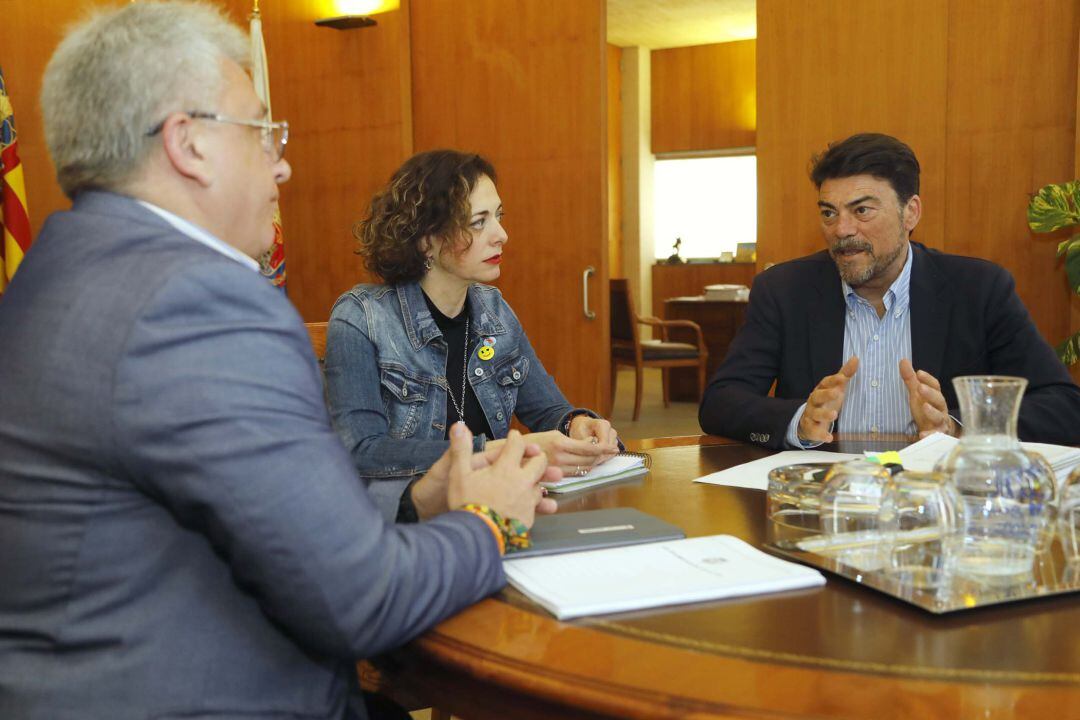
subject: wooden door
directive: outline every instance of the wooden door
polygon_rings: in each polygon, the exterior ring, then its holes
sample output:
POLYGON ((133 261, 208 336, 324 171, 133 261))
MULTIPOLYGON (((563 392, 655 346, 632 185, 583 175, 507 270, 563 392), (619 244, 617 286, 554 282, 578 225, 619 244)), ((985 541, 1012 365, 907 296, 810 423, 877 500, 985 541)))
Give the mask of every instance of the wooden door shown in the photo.
POLYGON ((509 239, 499 287, 516 312, 540 358, 572 404, 603 410, 610 396, 608 306, 605 4, 599 0, 471 0, 465 3, 448 0, 427 0, 410 4, 414 149, 420 151, 442 147, 478 152, 491 159, 497 171, 509 239), (588 284, 588 305, 595 318, 585 317, 583 274, 589 266, 595 270, 588 284))

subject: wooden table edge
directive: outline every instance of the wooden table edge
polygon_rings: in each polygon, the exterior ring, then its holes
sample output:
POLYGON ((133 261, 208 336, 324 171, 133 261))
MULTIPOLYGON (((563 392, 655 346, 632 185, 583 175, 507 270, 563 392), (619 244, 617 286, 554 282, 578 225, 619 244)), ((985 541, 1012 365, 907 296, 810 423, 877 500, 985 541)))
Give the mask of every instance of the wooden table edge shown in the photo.
POLYGON ((659 448, 693 446, 736 445, 742 444, 733 439, 712 435, 703 434, 697 435, 677 436, 641 439, 623 439, 624 444, 630 452, 641 452, 659 448))
MULTIPOLYGON (((483 692, 485 688, 497 688, 525 698, 568 707, 568 712, 641 719, 710 718, 720 720, 776 720, 806 717, 906 718, 918 699, 952 697, 943 706, 943 714, 920 714, 922 718, 952 718, 951 711, 987 694, 1011 706, 1031 704, 1040 711, 1021 715, 1038 719, 1049 709, 1080 708, 1080 686, 1068 684, 990 683, 966 679, 921 677, 865 672, 703 652, 627 636, 608 629, 564 623, 541 612, 522 609, 491 597, 441 624, 395 654, 405 672, 390 680, 393 684, 404 683, 425 694, 435 687, 462 687, 462 692, 483 692), (517 625, 524 623, 550 628, 567 645, 592 647, 612 658, 650 657, 664 672, 648 672, 643 666, 619 668, 615 679, 580 654, 571 654, 559 666, 545 665, 512 656, 513 645, 500 648, 498 638, 484 644, 484 626, 517 625), (844 701, 832 709, 837 713, 824 713, 820 698, 793 698, 781 690, 785 687, 814 687, 825 693, 857 693, 863 713, 852 715, 853 708, 844 701), (423 675, 431 683, 435 665, 454 680, 424 687, 423 675), (764 695, 756 692, 764 687, 774 691, 764 695)), ((453 712, 452 701, 444 703, 453 712)))

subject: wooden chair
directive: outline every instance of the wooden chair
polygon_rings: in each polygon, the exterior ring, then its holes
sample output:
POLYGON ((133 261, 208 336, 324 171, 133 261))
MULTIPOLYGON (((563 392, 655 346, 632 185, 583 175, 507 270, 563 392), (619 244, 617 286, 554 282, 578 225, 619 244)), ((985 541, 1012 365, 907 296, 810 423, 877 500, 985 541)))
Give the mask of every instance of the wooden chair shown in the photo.
POLYGON ((698 367, 699 399, 705 388, 706 366, 708 355, 700 326, 689 320, 661 320, 652 316, 637 317, 627 279, 610 279, 610 290, 612 404, 614 404, 617 368, 620 364, 635 367, 635 400, 633 416, 634 422, 639 419, 642 390, 642 370, 646 367, 653 367, 662 369, 663 398, 665 407, 669 407, 668 370, 674 367, 698 367), (673 327, 690 328, 696 333, 696 345, 668 340, 668 330, 673 327), (660 329, 661 339, 641 341, 639 334, 638 324, 648 325, 660 329))
POLYGON ((325 358, 327 322, 305 323, 310 337, 314 352, 321 365, 325 358))

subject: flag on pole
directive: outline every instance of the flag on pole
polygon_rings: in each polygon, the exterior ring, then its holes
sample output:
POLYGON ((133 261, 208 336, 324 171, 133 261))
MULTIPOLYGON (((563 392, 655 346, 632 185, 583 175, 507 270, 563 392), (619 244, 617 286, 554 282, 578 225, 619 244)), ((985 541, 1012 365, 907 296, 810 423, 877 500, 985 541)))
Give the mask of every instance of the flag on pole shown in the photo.
POLYGON ((0 69, 0 236, 0 296, 5 289, 30 246, 31 238, 22 167, 17 154, 17 141, 13 109, 6 92, 2 69, 0 69))
MULTIPOLYGON (((267 109, 267 120, 272 120, 269 80, 265 46, 262 31, 258 0, 255 0, 250 22, 252 73, 255 92, 267 109)), ((279 206, 275 211, 273 222, 274 228, 274 239, 272 247, 260 258, 260 269, 262 274, 269 279, 274 286, 279 288, 284 292, 286 288, 286 275, 282 224, 279 206)))

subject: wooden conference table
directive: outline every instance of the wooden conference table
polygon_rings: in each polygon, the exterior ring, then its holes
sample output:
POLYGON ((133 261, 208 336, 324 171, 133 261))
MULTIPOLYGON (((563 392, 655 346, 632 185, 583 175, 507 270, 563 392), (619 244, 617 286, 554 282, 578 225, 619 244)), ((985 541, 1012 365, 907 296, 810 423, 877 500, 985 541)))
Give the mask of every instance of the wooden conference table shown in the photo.
MULTIPOLYGON (((1046 720, 1080 718, 1080 595, 1067 595, 937 616, 830 574, 823 588, 560 622, 511 589, 467 609, 379 663, 389 686, 463 718, 920 718, 1036 718, 1046 720)), ((768 454, 759 448, 714 438, 688 438, 638 442, 653 458, 652 471, 646 478, 581 492, 560 501, 560 512, 634 505, 683 528, 689 536, 729 533, 759 545, 765 538, 765 492, 690 482, 694 478, 768 454)), ((849 443, 842 451, 859 451, 849 443)))

